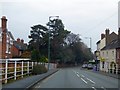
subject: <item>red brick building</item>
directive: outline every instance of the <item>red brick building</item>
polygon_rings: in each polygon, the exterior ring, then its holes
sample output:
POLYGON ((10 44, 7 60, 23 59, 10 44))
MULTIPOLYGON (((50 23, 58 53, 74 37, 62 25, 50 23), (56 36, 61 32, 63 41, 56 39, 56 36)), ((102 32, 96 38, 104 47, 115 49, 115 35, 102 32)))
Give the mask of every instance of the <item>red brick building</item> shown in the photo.
POLYGON ((8 31, 7 26, 7 20, 5 16, 4 15, 1 19, 1 23, 0 32, 0 58, 4 59, 7 58, 11 58, 12 56, 12 52, 11 54, 12 48, 12 47, 14 39, 10 31, 8 31))
POLYGON ((21 39, 19 37, 17 40, 13 42, 12 51, 12 57, 17 58, 21 57, 21 56, 23 53, 27 48, 27 44, 23 42, 25 41, 23 39, 19 40, 21 39))
POLYGON ((5 16, 4 15, 1 19, 0 35, 0 59, 11 58, 15 57, 13 58, 17 57, 17 58, 21 56, 23 52, 27 49, 27 44, 25 44, 23 39, 20 40, 19 37, 15 42, 15 40, 11 32, 9 30, 8 32, 7 25, 7 20, 5 16))

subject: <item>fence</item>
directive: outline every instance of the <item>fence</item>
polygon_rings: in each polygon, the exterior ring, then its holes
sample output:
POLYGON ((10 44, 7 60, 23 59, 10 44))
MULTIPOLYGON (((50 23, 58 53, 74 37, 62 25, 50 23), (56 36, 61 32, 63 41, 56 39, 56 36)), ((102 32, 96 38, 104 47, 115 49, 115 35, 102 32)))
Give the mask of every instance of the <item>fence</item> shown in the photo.
MULTIPOLYGON (((30 75, 32 72, 33 66, 37 64, 42 64, 44 63, 31 62, 30 59, 0 59, 0 83, 6 83, 11 80, 16 80, 20 78, 22 78, 27 75, 30 75)), ((56 68, 56 64, 54 64, 50 63, 50 69, 56 68)), ((47 69, 47 67, 48 63, 46 63, 44 64, 47 69)))

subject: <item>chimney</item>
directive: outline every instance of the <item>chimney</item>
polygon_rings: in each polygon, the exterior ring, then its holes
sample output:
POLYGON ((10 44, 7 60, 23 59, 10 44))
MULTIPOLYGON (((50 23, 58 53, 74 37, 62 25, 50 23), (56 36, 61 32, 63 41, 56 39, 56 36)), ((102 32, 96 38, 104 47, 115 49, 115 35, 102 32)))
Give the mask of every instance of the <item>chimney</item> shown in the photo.
POLYGON ((109 34, 110 30, 108 29, 106 29, 105 32, 106 41, 106 45, 108 45, 110 41, 109 38, 109 34))
POLYGON ((5 32, 7 28, 7 20, 5 16, 4 15, 1 19, 1 23, 2 31, 5 32))
POLYGON ((104 37, 105 39, 105 34, 102 33, 101 36, 101 41, 104 37))
POLYGON ((20 38, 17 38, 17 42, 20 42, 20 38))
POLYGON ((21 42, 24 43, 24 41, 25 40, 21 39, 21 42))

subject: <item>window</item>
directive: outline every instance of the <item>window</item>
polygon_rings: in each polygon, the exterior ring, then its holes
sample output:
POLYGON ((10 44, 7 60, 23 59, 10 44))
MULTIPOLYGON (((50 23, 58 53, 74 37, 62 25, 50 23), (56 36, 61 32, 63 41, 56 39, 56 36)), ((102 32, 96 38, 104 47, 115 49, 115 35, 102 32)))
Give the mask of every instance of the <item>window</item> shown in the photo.
POLYGON ((106 56, 108 57, 108 52, 107 50, 106 56))
POLYGON ((104 57, 104 53, 103 51, 103 55, 104 57))
POLYGON ((112 51, 112 55, 114 58, 114 51, 112 51))

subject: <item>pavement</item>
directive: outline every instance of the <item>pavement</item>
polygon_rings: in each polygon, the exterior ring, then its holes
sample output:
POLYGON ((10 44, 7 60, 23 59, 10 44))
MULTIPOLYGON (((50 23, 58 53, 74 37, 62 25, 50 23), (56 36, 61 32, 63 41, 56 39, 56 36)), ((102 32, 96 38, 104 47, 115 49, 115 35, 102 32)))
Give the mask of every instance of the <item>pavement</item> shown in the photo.
POLYGON ((115 78, 120 79, 120 74, 115 74, 106 72, 100 71, 95 71, 91 70, 95 73, 101 74, 115 78))
POLYGON ((80 69, 88 70, 89 71, 100 74, 104 75, 115 78, 120 79, 120 74, 108 73, 109 72, 99 71, 101 70, 96 71, 93 69, 90 70, 80 67, 80 69))
POLYGON ((30 76, 26 78, 24 78, 20 80, 18 80, 12 83, 6 84, 3 86, 2 85, 2 90, 28 90, 34 85, 38 82, 46 78, 59 70, 60 69, 52 69, 50 70, 46 73, 38 75, 30 76), (27 82, 27 83, 26 84, 26 82, 27 82))

